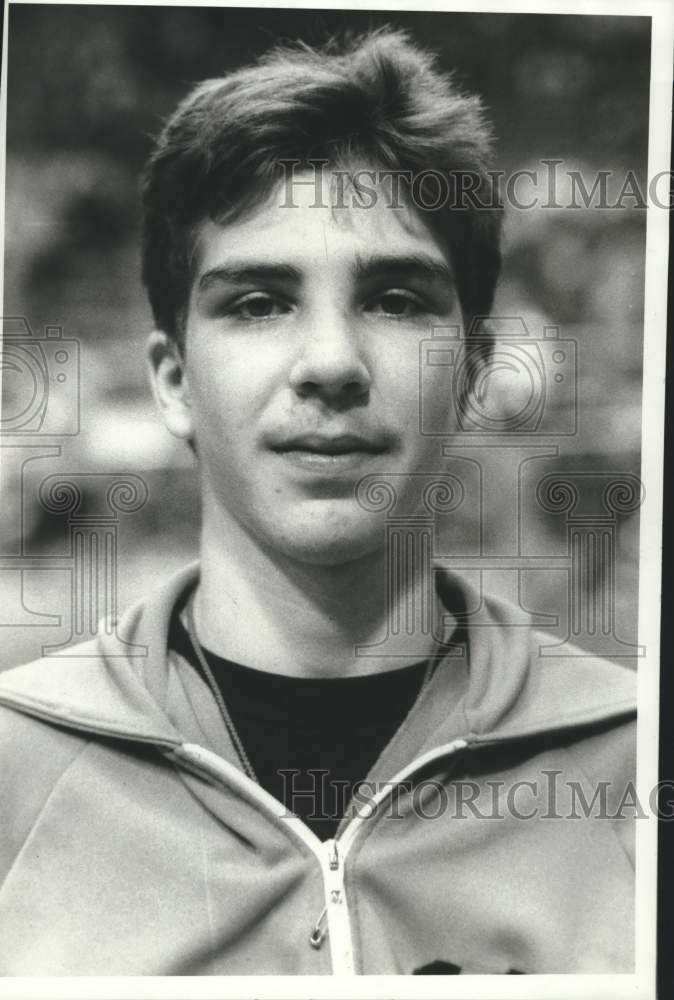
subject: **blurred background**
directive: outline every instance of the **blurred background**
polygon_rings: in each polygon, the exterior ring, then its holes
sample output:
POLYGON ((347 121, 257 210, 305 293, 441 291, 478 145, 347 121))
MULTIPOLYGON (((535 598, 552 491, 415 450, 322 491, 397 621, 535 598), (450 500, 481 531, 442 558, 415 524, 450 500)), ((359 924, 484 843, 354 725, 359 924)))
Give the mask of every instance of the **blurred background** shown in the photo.
MULTIPOLYGON (((23 317, 43 346, 37 364, 50 370, 49 418, 39 428, 20 400, 37 391, 12 360, 6 345, 22 342, 15 322, 5 343, 0 557, 66 559, 71 542, 65 516, 37 501, 37 484, 53 472, 87 473, 78 514, 90 517, 105 508, 104 474, 117 471, 143 477, 150 499, 135 512, 117 514, 119 605, 124 607, 195 555, 198 532, 196 478, 190 452, 163 431, 146 385, 143 343, 152 323, 139 276, 138 175, 163 120, 196 81, 241 66, 282 38, 320 43, 330 34, 388 23, 402 27, 436 53, 464 87, 482 94, 495 127, 498 165, 508 172, 533 168, 543 177, 542 159, 561 159, 559 190, 563 201, 565 170, 580 170, 589 187, 598 171, 611 171, 614 195, 628 170, 646 191, 650 38, 649 18, 510 14, 321 12, 269 9, 23 5, 9 7, 4 317, 23 317)), ((534 338, 552 324, 577 345, 578 426, 574 434, 556 439, 559 454, 536 464, 534 479, 554 470, 590 473, 639 473, 646 213, 627 197, 620 208, 543 208, 507 213, 504 271, 494 313, 522 317, 534 338)), ((2 667, 39 654, 43 644, 67 641, 71 577, 66 566, 20 572, 6 560, 0 563, 2 667)), ((615 601, 615 633, 635 641, 638 517, 628 511, 615 520, 616 560, 583 584, 615 601)), ((558 571, 526 574, 520 603, 560 616, 557 636, 566 635, 568 574, 558 571)), ((523 519, 534 541, 519 540, 520 549, 563 556, 567 545, 566 519, 533 503, 523 519)), ((499 525, 512 523, 512 495, 493 486, 511 473, 514 453, 492 456, 490 519, 482 542, 496 550, 499 525)), ((471 552, 475 514, 459 511, 446 533, 445 552, 471 552)), ((553 393, 546 402, 549 416, 570 401, 553 393)), ((498 573, 489 582, 499 589, 498 573)))

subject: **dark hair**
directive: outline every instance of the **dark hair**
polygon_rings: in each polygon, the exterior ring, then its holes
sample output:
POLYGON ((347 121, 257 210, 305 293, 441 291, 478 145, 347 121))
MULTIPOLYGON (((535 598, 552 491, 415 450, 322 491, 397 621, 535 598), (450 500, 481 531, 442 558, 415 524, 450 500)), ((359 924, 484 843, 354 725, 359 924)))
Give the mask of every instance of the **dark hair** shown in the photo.
MULTIPOLYGON (((449 178, 456 193, 456 177, 470 175, 470 188, 484 207, 450 198, 444 207, 423 215, 443 241, 455 272, 465 323, 490 311, 500 264, 501 205, 494 201, 494 178, 488 174, 491 138, 479 98, 460 93, 449 76, 437 70, 434 57, 420 49, 401 31, 383 28, 341 43, 331 42, 319 50, 300 43, 276 48, 251 65, 226 76, 201 83, 179 106, 167 123, 148 162, 143 183, 143 275, 157 326, 181 342, 192 277, 192 260, 198 226, 207 218, 223 223, 241 216, 267 195, 280 179, 280 162, 327 161, 332 167, 347 162, 412 173, 436 171, 449 178)), ((433 193, 423 203, 433 204, 433 193)))

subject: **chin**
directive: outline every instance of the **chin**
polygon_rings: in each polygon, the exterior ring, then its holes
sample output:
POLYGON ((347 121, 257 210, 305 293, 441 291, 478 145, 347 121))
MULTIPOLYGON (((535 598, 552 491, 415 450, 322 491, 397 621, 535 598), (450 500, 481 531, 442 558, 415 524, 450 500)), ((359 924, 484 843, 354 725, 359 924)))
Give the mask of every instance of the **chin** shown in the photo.
POLYGON ((337 566, 347 564, 381 551, 385 544, 385 532, 382 524, 376 517, 363 520, 362 516, 352 519, 340 519, 340 523, 331 525, 331 518, 311 518, 308 523, 296 522, 291 526, 279 526, 279 530, 267 534, 267 544, 273 549, 298 562, 316 566, 337 566))
POLYGON ((288 547, 285 554, 294 561, 307 566, 326 567, 332 567, 345 566, 360 561, 375 552, 379 551, 379 547, 359 547, 347 543, 341 544, 334 543, 330 545, 326 544, 307 545, 288 547))

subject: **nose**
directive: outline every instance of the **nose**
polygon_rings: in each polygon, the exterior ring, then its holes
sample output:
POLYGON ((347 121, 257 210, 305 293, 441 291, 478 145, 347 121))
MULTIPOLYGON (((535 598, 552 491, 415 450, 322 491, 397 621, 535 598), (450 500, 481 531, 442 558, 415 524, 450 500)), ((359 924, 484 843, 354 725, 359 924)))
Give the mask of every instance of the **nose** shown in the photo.
POLYGON ((302 340, 301 349, 292 366, 289 378, 291 387, 299 398, 316 398, 334 405, 352 405, 366 401, 372 381, 370 372, 355 325, 339 314, 326 316, 324 310, 321 316, 314 319, 302 340))

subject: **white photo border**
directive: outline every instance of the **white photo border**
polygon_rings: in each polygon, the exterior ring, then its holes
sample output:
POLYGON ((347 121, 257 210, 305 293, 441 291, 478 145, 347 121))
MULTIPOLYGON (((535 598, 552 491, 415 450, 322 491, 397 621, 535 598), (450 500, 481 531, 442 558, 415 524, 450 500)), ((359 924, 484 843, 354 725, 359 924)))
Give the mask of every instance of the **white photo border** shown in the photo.
MULTIPOLYGON (((352 978, 303 976, 299 977, 0 977, 0 997, 105 1000, 115 998, 263 998, 271 1000, 300 997, 340 1000, 344 998, 447 998, 579 1000, 589 998, 648 1000, 655 996, 657 861, 657 819, 652 815, 637 824, 636 966, 634 974, 588 974, 446 977, 369 976, 352 978)), ((661 560, 669 218, 667 210, 650 207, 647 214, 641 476, 646 491, 640 518, 639 607, 638 643, 647 651, 640 663, 638 684, 637 791, 640 801, 648 801, 649 791, 658 780, 658 752, 661 560)), ((337 0, 297 0, 293 4, 264 0, 251 4, 192 1, 189 7, 276 8, 319 11, 423 12, 593 15, 651 17, 652 31, 648 178, 671 167, 672 57, 674 38, 674 6, 667 0, 619 0, 476 2, 431 0, 414 5, 396 0, 371 0, 366 5, 337 0)), ((3 36, 0 120, 0 180, 5 191, 5 174, 8 30, 3 36)), ((134 0, 70 0, 69 6, 138 6, 134 0)), ((143 6, 187 6, 184 0, 141 0, 143 6)), ((0 248, 4 256, 4 226, 5 200, 0 201, 0 248)), ((10 8, 32 0, 5 0, 5 26, 10 8)), ((0 269, 0 297, 3 293, 3 273, 0 269)))

